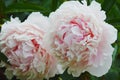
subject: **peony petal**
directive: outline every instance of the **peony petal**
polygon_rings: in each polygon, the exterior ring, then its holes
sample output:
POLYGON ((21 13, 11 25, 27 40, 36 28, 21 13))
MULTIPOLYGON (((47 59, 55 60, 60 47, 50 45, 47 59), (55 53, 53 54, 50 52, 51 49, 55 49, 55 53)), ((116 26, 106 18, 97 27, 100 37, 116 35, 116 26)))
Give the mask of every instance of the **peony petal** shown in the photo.
POLYGON ((64 74, 62 73, 66 70, 65 69, 64 70, 61 64, 57 64, 58 73, 60 74, 64 74))
POLYGON ((82 34, 80 32, 79 28, 75 27, 72 27, 71 29, 72 33, 78 36, 82 36, 82 34))
POLYGON ((28 22, 27 23, 36 25, 42 29, 42 30, 46 32, 47 28, 48 28, 50 23, 49 24, 48 18, 44 16, 39 12, 32 12, 28 17, 26 21, 24 22, 28 22))
POLYGON ((106 18, 105 12, 103 11, 101 11, 101 6, 98 2, 94 1, 92 1, 89 7, 95 14, 97 17, 97 19, 105 20, 106 18), (99 18, 98 19, 98 17, 99 17, 99 18))
POLYGON ((110 45, 112 44, 110 44, 106 41, 105 43, 104 38, 102 38, 101 42, 99 44, 97 49, 97 53, 94 55, 92 55, 90 62, 92 64, 95 66, 104 65, 105 60, 108 56, 112 56, 112 54, 114 50, 114 48, 110 45))
POLYGON ((112 43, 116 41, 117 39, 117 34, 116 36, 117 32, 117 28, 116 30, 112 25, 106 23, 105 22, 103 26, 102 24, 103 28, 103 31, 104 29, 103 34, 104 38, 107 42, 112 43))
POLYGON ((14 18, 11 17, 11 20, 6 22, 2 25, 1 32, 3 31, 8 32, 10 31, 8 30, 13 28, 14 27, 12 26, 17 27, 16 25, 19 25, 21 22, 18 17, 14 18))
POLYGON ((112 56, 107 56, 107 57, 104 61, 104 65, 94 66, 89 67, 85 70, 87 71, 93 75, 97 76, 98 77, 99 77, 107 73, 109 70, 112 64, 112 56))
POLYGON ((101 42, 98 48, 98 53, 94 56, 96 57, 92 57, 93 62, 91 63, 94 64, 90 67, 88 67, 86 71, 90 72, 91 74, 96 76, 99 77, 107 73, 111 66, 112 62, 112 54, 114 50, 114 49, 109 43, 105 42, 101 42))

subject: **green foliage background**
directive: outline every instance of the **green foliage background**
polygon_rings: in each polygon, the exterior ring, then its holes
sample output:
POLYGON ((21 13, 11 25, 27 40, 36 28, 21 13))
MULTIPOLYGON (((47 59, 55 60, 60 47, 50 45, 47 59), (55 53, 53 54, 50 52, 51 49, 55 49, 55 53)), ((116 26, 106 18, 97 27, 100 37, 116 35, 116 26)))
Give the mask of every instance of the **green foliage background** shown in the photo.
MULTIPOLYGON (((52 80, 120 80, 120 0, 95 0, 100 3, 102 7, 102 10, 105 10, 106 12, 107 17, 106 22, 110 23, 111 24, 116 28, 117 28, 118 32, 118 38, 117 40, 113 45, 115 48, 113 55, 113 61, 112 66, 108 73, 107 74, 103 76, 98 78, 98 77, 93 76, 86 72, 84 73, 79 77, 72 77, 72 75, 68 75, 66 71, 63 75, 57 75, 53 78, 49 79, 52 80)), ((61 4, 65 1, 70 1, 68 0, 0 0, 0 27, 4 22, 9 20, 11 15, 14 17, 19 17, 21 21, 24 21, 31 12, 36 12, 38 11, 47 16, 48 16, 50 12, 55 11, 60 5, 61 4)), ((0 60, 7 62, 7 60, 5 56, 1 54, 0 55, 0 60)), ((88 4, 89 5, 92 0, 87 0, 88 4)), ((18 80, 14 78, 13 78, 13 80, 18 80)), ((80 1, 82 0, 78 0, 80 1)))

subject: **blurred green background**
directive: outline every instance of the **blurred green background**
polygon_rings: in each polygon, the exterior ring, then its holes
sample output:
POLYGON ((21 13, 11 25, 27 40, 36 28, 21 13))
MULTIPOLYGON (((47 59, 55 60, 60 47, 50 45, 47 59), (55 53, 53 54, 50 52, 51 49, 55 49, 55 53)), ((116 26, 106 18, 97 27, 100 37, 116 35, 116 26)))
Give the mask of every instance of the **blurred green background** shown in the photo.
MULTIPOLYGON (((118 37, 117 41, 113 44, 113 48, 114 46, 115 48, 113 55, 113 61, 112 66, 108 73, 107 74, 103 76, 98 78, 98 77, 93 76, 86 72, 84 73, 79 77, 72 77, 72 75, 68 75, 66 71, 63 75, 57 75, 53 78, 49 79, 52 80, 120 80, 120 0, 95 0, 100 3, 102 7, 102 10, 105 10, 106 12, 107 17, 106 22, 113 25, 118 31, 118 37)), ((14 17, 19 17, 21 21, 24 21, 31 12, 40 12, 46 16, 48 16, 50 12, 54 11, 65 1, 70 1, 68 0, 0 0, 0 26, 6 21, 10 20, 10 16, 12 15, 14 17)), ((3 74, 5 69, 6 68, 1 68, 0 71, 0 80, 7 80, 3 74)), ((0 54, 0 60, 7 62, 5 61, 7 61, 4 55, 0 54)), ((88 4, 89 5, 92 0, 87 0, 88 4)), ((14 76, 13 80, 17 80, 14 76)), ((82 0, 78 0, 80 1, 82 0)))

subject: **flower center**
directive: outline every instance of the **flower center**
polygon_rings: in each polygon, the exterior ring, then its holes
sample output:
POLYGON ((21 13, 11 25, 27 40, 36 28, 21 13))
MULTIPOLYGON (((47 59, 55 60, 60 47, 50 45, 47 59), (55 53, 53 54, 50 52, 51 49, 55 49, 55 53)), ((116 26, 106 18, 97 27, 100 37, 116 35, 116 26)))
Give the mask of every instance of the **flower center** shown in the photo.
POLYGON ((67 23, 66 23, 62 25, 60 25, 59 30, 58 28, 56 32, 57 34, 55 36, 55 40, 54 44, 55 46, 55 50, 59 52, 56 54, 62 55, 62 57, 60 58, 70 61, 80 61, 85 62, 87 63, 89 59, 89 56, 92 54, 96 54, 97 52, 97 47, 99 43, 100 39, 100 35, 99 31, 100 32, 89 20, 85 20, 81 18, 75 18, 73 19, 67 23))

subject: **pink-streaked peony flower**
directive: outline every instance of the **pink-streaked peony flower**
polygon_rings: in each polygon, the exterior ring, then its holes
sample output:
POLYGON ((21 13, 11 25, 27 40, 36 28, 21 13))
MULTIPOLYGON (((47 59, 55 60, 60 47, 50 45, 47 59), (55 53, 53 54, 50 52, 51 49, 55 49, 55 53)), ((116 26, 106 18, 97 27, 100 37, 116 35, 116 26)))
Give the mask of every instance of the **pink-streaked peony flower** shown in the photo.
POLYGON ((2 29, 0 35, 0 48, 2 53, 7 57, 9 62, 11 65, 8 66, 5 74, 9 77, 9 73, 11 72, 12 74, 18 76, 16 77, 22 80, 41 80, 44 78, 49 79, 49 78, 54 76, 55 75, 57 70, 56 65, 56 61, 54 57, 49 53, 48 53, 44 47, 43 41, 43 37, 46 31, 46 27, 47 29, 49 27, 49 23, 48 18, 43 16, 43 15, 38 12, 33 12, 33 13, 29 15, 29 16, 25 22, 19 22, 21 21, 17 18, 11 18, 11 21, 7 22, 2 25, 2 29))
POLYGON ((87 2, 85 0, 81 3, 77 1, 68 1, 63 3, 56 11, 51 13, 49 17, 51 22, 51 26, 48 33, 44 38, 45 39, 44 41, 46 44, 46 48, 52 53, 56 56, 59 63, 58 69, 62 70, 64 71, 64 70, 68 68, 68 73, 73 75, 74 76, 78 77, 80 74, 86 71, 87 71, 93 75, 98 77, 103 75, 107 73, 111 66, 112 62, 112 55, 114 48, 110 45, 113 43, 114 43, 117 37, 117 31, 112 25, 108 24, 104 21, 106 18, 105 12, 103 11, 101 11, 101 7, 100 4, 94 1, 93 0, 89 6, 87 6, 87 2), (62 64, 62 69, 60 67, 62 64), (47 41, 49 40, 50 42, 47 41))

